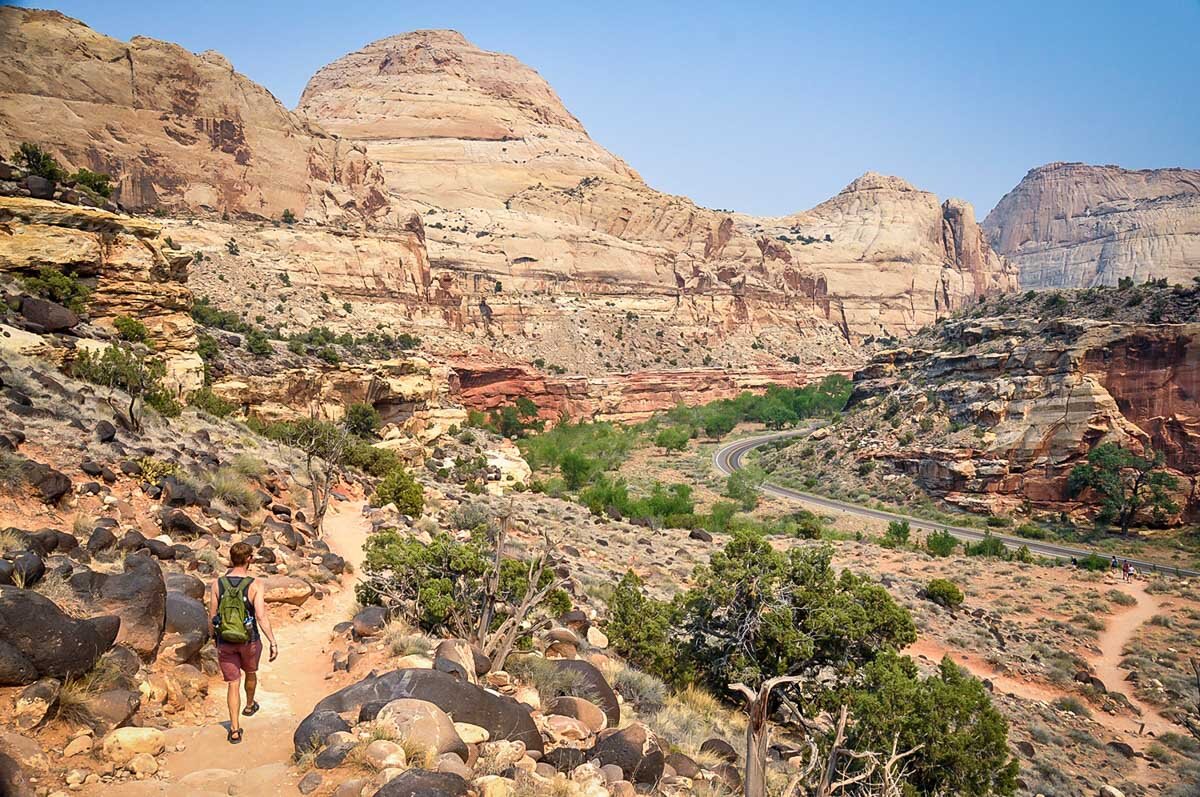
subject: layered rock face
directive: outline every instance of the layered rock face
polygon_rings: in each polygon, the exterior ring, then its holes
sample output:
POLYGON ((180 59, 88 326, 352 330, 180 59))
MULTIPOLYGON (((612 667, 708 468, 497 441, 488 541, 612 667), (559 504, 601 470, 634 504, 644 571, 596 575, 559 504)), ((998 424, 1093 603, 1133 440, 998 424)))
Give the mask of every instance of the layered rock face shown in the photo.
POLYGON ((1174 498, 1181 512, 1176 519, 1195 516, 1200 507, 1195 485, 1200 467, 1200 324, 1145 325, 1083 320, 1039 322, 1010 318, 949 322, 941 331, 941 338, 955 346, 907 348, 882 353, 857 375, 853 404, 891 398, 918 414, 932 411, 929 401, 937 403, 954 423, 981 430, 970 443, 944 435, 896 446, 892 440, 864 440, 864 456, 884 460, 910 475, 931 492, 969 508, 1012 511, 1027 501, 1037 508, 1072 511, 1085 508, 1067 493, 1067 475, 1098 443, 1113 442, 1142 453, 1148 449, 1164 452, 1167 467, 1180 479, 1174 498))
MULTIPOLYGON (((453 31, 423 31, 381 40, 322 69, 307 86, 300 108, 323 126, 358 143, 383 162, 392 191, 431 206, 426 216, 431 261, 449 272, 477 274, 488 288, 495 281, 546 293, 574 293, 586 299, 636 296, 679 306, 698 296, 714 310, 679 314, 671 323, 721 330, 746 325, 787 327, 797 331, 838 330, 846 337, 910 332, 984 294, 1016 288, 1015 273, 984 241, 969 206, 954 199, 942 206, 935 197, 898 179, 869 173, 814 210, 781 219, 756 219, 698 207, 688 199, 651 190, 624 163, 594 143, 541 77, 513 58, 477 49, 453 31)), ((524 304, 524 319, 548 310, 524 304)), ((502 310, 490 316, 500 324, 507 318, 502 310)))
MULTIPOLYGON (((193 297, 186 284, 190 254, 183 254, 164 246, 157 223, 100 210, 29 198, 0 196, 0 270, 16 276, 34 274, 41 268, 52 268, 95 284, 88 301, 88 315, 97 326, 112 328, 112 319, 122 315, 142 320, 166 363, 169 382, 182 393, 194 390, 202 384, 203 365, 196 351, 195 325, 188 311, 193 297)), ((51 338, 25 333, 5 335, 5 348, 13 347, 24 353, 45 354, 61 361, 70 351, 57 346, 51 338)))
POLYGON ((396 449, 417 463, 424 460, 426 446, 455 426, 464 426, 467 419, 466 411, 451 396, 451 374, 448 367, 432 364, 418 356, 402 359, 357 365, 296 369, 261 375, 232 376, 215 382, 211 388, 218 396, 239 406, 243 412, 267 420, 295 420, 314 416, 338 421, 352 403, 366 403, 374 406, 381 415, 383 446, 396 449))
POLYGON ((528 398, 538 406, 540 418, 553 422, 564 416, 569 418, 633 423, 681 404, 694 405, 735 396, 745 391, 758 392, 773 384, 798 387, 828 375, 827 371, 802 373, 788 368, 746 370, 741 372, 716 369, 646 371, 598 377, 549 375, 517 362, 506 363, 466 358, 455 358, 450 361, 452 369, 451 394, 466 407, 486 412, 513 403, 519 398, 528 398))
POLYGON ((600 174, 640 183, 638 175, 619 159, 596 144, 542 77, 512 56, 479 50, 454 30, 422 30, 379 40, 322 68, 309 80, 298 109, 341 137, 364 144, 371 158, 382 162, 389 184, 413 200, 446 207, 503 208, 507 197, 537 183, 568 188, 584 176, 600 174))
POLYGON ((195 55, 174 44, 137 36, 127 44, 95 32, 84 24, 56 12, 0 7, 0 50, 6 55, 0 64, 0 147, 9 152, 22 142, 38 142, 70 167, 85 167, 114 176, 118 201, 129 209, 159 209, 183 213, 208 212, 277 220, 287 208, 299 217, 326 222, 388 221, 393 210, 377 165, 359 148, 340 142, 284 108, 267 90, 237 73, 224 57, 212 51, 195 55))
POLYGON ((992 246, 1019 266, 1022 288, 1072 288, 1117 284, 1122 277, 1130 277, 1137 283, 1165 277, 1171 283, 1187 284, 1200 273, 1200 171, 1180 169, 1130 171, 1114 166, 1095 166, 1078 163, 1052 163, 1033 170, 990 211, 983 224, 992 246))

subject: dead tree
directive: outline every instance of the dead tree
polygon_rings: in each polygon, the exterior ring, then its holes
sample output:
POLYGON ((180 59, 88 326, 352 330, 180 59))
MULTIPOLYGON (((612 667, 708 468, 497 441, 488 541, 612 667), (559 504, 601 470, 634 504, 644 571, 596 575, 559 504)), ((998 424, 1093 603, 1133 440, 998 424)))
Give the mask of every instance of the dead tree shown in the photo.
POLYGON ((289 442, 303 453, 305 460, 305 468, 313 511, 313 526, 320 534, 328 507, 333 488, 339 478, 350 444, 348 433, 341 427, 326 421, 319 420, 315 415, 298 424, 289 442))
MULTIPOLYGON (((803 734, 808 754, 801 768, 792 776, 783 793, 784 797, 831 797, 854 794, 858 797, 902 797, 907 775, 905 760, 921 749, 923 744, 903 752, 898 752, 898 737, 894 738, 891 751, 886 755, 868 751, 856 751, 845 747, 848 712, 846 705, 841 707, 831 747, 823 762, 812 726, 786 697, 780 696, 780 709, 788 723, 803 734)), ((764 683, 756 693, 740 682, 729 687, 746 696, 749 702, 746 738, 746 758, 743 797, 766 797, 766 755, 772 731, 769 719, 770 694, 777 687, 803 680, 798 675, 772 678, 764 683)))

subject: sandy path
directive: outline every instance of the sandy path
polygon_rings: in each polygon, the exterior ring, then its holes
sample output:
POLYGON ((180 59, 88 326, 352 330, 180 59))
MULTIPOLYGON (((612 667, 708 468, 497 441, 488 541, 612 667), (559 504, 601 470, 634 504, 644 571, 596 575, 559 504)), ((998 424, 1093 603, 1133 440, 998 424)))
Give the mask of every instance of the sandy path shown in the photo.
MULTIPOLYGON (((1101 680, 1110 692, 1121 692, 1142 713, 1140 718, 1130 713, 1114 715, 1099 711, 1093 712, 1093 719, 1108 729, 1125 736, 1135 748, 1142 749, 1148 744, 1150 736, 1157 736, 1177 728, 1153 707, 1139 700, 1125 679, 1129 671, 1120 667, 1124 649, 1140 627, 1159 611, 1160 605, 1140 582, 1116 583, 1115 588, 1135 598, 1137 603, 1112 615, 1097 641, 1098 652, 1085 656, 1095 676, 1101 680)), ((980 656, 942 646, 931 640, 921 639, 906 649, 906 653, 936 662, 946 655, 977 677, 991 681, 996 691, 1030 700, 1050 702, 1073 693, 1048 683, 1001 673, 980 656)))
MULTIPOLYGON (((170 729, 167 733, 169 745, 184 743, 185 751, 168 754, 164 767, 170 774, 170 781, 154 780, 102 786, 92 793, 116 797, 144 797, 169 794, 175 797, 205 797, 228 794, 232 784, 239 793, 268 797, 298 795, 297 778, 289 766, 293 749, 292 734, 300 721, 331 690, 326 677, 331 671, 331 626, 349 618, 355 599, 351 581, 347 578, 342 589, 315 606, 313 615, 305 621, 275 629, 280 651, 276 662, 267 662, 265 655, 260 668, 260 683, 256 697, 262 708, 258 714, 241 722, 245 730, 244 743, 233 747, 226 741, 226 723, 170 729)), ((324 539, 331 549, 359 569, 370 524, 361 515, 361 502, 333 503, 326 520, 324 539)), ((209 705, 217 707, 222 718, 226 716, 224 687, 215 681, 210 688, 209 705)))

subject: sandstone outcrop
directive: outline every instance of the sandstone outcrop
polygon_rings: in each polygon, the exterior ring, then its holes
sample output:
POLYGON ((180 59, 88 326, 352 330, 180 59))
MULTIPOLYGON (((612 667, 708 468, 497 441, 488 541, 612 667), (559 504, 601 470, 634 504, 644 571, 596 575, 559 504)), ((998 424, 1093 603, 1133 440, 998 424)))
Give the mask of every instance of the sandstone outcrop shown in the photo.
POLYGON ((503 208, 506 198, 522 189, 539 183, 566 188, 588 175, 600 174, 640 182, 638 175, 624 163, 595 143, 542 77, 512 56, 477 49, 455 30, 423 30, 381 39, 324 67, 313 76, 302 95, 298 109, 344 139, 364 145, 370 157, 381 162, 389 184, 416 200, 438 206, 503 208))
POLYGON ((1053 163, 1031 170, 1013 190, 1003 197, 982 223, 994 248, 1020 267, 1020 281, 1023 288, 1081 288, 1099 285, 1116 285, 1121 278, 1130 277, 1137 283, 1163 278, 1172 283, 1189 284, 1200 272, 1200 171, 1182 169, 1128 170, 1115 166, 1097 166, 1079 163, 1053 163))
POLYGON ((913 346, 880 353, 856 375, 852 404, 867 407, 867 412, 833 435, 857 436, 855 457, 887 464, 891 471, 908 475, 928 491, 969 509, 1003 513, 1023 508, 1086 513, 1091 508, 1067 491, 1067 475, 1098 444, 1110 441, 1139 452, 1161 451, 1179 486, 1171 495, 1179 510, 1166 520, 1178 523, 1200 512, 1196 489, 1200 460, 1200 324, 1147 325, 1079 319, 1038 322, 1016 317, 946 322, 935 332, 915 339, 913 346), (870 423, 876 411, 887 412, 888 405, 904 409, 899 425, 870 423))
POLYGON ((238 73, 222 55, 211 51, 196 55, 174 44, 139 36, 126 43, 106 36, 58 12, 0 7, 0 48, 5 54, 0 73, 0 149, 9 153, 21 142, 38 142, 71 168, 83 167, 114 176, 117 200, 127 208, 279 219, 286 208, 299 217, 325 222, 393 222, 396 218, 377 165, 358 147, 341 142, 284 108, 267 90, 238 73))
MULTIPOLYGON (((196 351, 195 326, 188 312, 192 296, 186 284, 190 256, 164 245, 157 223, 102 210, 22 197, 0 196, 0 271, 16 276, 33 275, 41 268, 52 268, 95 284, 87 303, 92 321, 111 330, 113 318, 124 314, 144 322, 158 351, 165 359, 169 381, 179 390, 190 391, 201 385, 203 365, 196 351)), ((16 336, 4 345, 26 353, 50 353, 58 347, 42 335, 16 336)), ((60 347, 55 358, 62 360, 64 354, 60 347)))

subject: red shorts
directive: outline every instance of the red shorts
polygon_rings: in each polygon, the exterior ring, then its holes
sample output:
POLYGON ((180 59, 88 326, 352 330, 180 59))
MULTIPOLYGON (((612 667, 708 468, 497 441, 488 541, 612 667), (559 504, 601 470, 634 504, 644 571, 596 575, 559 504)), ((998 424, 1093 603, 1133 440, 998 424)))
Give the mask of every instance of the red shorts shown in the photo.
POLYGON ((240 644, 217 643, 218 662, 224 681, 229 682, 239 681, 242 672, 253 673, 257 671, 262 651, 262 643, 260 639, 251 642, 240 644))

